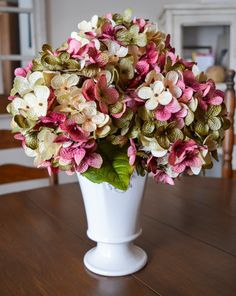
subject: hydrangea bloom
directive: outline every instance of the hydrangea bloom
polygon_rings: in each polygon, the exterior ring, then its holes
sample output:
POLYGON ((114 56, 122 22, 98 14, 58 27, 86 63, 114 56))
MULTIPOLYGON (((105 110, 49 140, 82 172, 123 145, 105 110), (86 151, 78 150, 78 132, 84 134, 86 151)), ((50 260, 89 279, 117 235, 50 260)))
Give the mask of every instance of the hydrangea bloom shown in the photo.
POLYGON ((110 13, 102 17, 95 16, 89 21, 82 21, 78 26, 78 32, 73 32, 62 46, 54 50, 50 45, 43 45, 39 58, 34 59, 26 68, 18 68, 15 72, 16 77, 9 99, 8 111, 12 114, 12 127, 17 139, 21 140, 27 154, 35 158, 35 164, 40 167, 47 167, 50 172, 65 171, 69 174, 79 172, 95 182, 109 182, 122 190, 128 187, 129 179, 135 169, 138 174, 152 173, 156 181, 173 185, 176 178, 184 173, 197 175, 201 170, 212 167, 212 157, 216 157, 217 148, 223 140, 223 131, 229 126, 222 92, 216 89, 214 82, 206 77, 205 73, 200 73, 193 62, 187 62, 176 55, 170 43, 170 37, 159 31, 156 25, 147 20, 132 17, 127 10, 123 15, 110 13))

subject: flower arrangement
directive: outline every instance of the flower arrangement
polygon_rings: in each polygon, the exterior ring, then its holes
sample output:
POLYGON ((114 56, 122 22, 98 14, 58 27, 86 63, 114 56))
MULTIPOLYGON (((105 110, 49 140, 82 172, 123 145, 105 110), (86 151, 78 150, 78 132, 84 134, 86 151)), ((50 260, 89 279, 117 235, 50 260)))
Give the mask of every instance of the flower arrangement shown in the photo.
POLYGON ((11 101, 6 110, 13 115, 11 126, 16 138, 20 140, 27 155, 33 157, 37 167, 45 167, 51 172, 65 171, 68 175, 78 171, 94 183, 107 182, 122 190, 127 190, 133 170, 142 175, 150 171, 157 182, 174 184, 174 179, 184 173, 197 175, 203 169, 212 168, 212 158, 217 158, 217 148, 222 142, 224 131, 229 125, 223 100, 223 92, 216 89, 214 82, 198 71, 195 63, 186 61, 177 56, 170 44, 170 37, 159 31, 155 23, 139 18, 132 18, 129 9, 122 14, 108 14, 103 17, 93 16, 90 22, 84 21, 78 24, 79 31, 72 33, 70 38, 60 47, 55 50, 49 45, 43 45, 40 57, 35 59, 25 68, 19 68, 14 71, 16 75, 10 97, 11 101))

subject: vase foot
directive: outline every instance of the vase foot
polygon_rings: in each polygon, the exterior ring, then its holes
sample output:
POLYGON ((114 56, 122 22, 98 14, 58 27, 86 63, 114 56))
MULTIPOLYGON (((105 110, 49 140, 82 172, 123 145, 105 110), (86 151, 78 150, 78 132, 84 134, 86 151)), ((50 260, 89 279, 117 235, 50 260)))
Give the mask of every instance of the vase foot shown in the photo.
POLYGON ((91 271, 97 274, 107 276, 123 276, 131 274, 136 272, 145 266, 147 262, 147 254, 139 247, 131 243, 117 244, 98 243, 97 247, 90 250, 85 254, 84 259, 84 263, 87 268, 91 271))

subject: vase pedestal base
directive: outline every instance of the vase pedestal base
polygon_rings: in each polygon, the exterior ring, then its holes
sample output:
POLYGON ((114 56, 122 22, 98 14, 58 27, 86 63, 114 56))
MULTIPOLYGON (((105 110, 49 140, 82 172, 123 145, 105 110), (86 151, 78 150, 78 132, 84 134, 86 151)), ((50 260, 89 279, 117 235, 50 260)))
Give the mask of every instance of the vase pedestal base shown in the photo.
POLYGON ((91 271, 97 274, 107 276, 122 276, 131 274, 136 272, 145 266, 147 262, 147 256, 145 252, 141 248, 137 246, 132 243, 122 243, 118 244, 104 243, 98 243, 96 247, 90 250, 85 254, 84 259, 84 263, 87 268, 91 271))

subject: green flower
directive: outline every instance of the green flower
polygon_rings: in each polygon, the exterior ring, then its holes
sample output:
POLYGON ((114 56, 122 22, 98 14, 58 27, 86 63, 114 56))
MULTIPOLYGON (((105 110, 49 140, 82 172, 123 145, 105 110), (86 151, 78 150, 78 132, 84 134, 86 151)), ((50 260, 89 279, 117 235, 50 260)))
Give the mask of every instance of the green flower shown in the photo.
POLYGON ((195 132, 201 136, 207 136, 211 130, 212 131, 215 132, 221 129, 222 125, 222 123, 220 115, 222 109, 220 105, 211 105, 207 111, 206 112, 200 109, 199 108, 195 114, 197 120, 194 125, 194 128, 195 132))
POLYGON ((145 33, 139 33, 139 26, 135 24, 136 25, 132 25, 129 30, 127 29, 122 29, 116 32, 116 39, 122 43, 122 45, 126 45, 124 46, 131 45, 137 45, 141 47, 142 47, 146 46, 147 42, 147 37, 145 33))
POLYGON ((119 63, 119 69, 120 77, 123 81, 130 80, 134 77, 134 73, 133 58, 131 57, 125 57, 127 58, 122 58, 119 63))
POLYGON ((176 127, 174 123, 169 123, 169 124, 158 127, 155 133, 155 137, 160 146, 164 148, 164 149, 168 149, 171 143, 173 143, 178 140, 182 140, 184 139, 184 135, 182 131, 180 129, 176 127))

